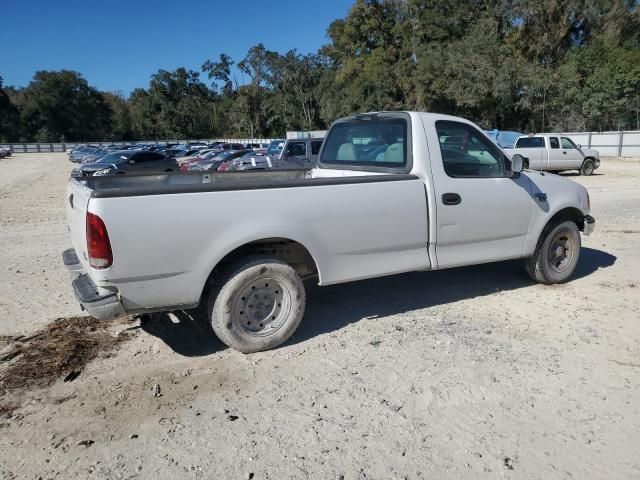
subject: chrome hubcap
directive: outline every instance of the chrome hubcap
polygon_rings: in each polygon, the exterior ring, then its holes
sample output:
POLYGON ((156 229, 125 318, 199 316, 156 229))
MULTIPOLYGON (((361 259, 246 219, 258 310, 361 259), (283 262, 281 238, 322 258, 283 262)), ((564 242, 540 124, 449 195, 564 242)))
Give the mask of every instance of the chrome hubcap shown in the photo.
POLYGON ((234 307, 233 318, 243 331, 253 336, 267 336, 273 334, 285 323, 290 311, 291 299, 289 291, 278 281, 272 278, 264 278, 247 284, 242 290, 234 307))
POLYGON ((558 273, 562 273, 568 268, 572 261, 574 254, 574 243, 570 235, 566 232, 559 232, 551 242, 549 250, 549 263, 551 268, 558 273))

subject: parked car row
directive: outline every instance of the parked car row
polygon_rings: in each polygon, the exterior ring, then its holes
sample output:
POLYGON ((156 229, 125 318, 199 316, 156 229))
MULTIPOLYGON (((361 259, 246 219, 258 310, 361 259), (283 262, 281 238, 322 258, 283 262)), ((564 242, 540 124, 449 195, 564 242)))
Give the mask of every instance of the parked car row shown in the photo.
POLYGON ((0 158, 4 158, 12 155, 13 152, 11 148, 9 147, 0 147, 0 158))
POLYGON ((251 150, 266 149, 267 144, 250 143, 246 144, 218 142, 207 143, 203 142, 191 142, 183 144, 135 144, 131 145, 113 144, 105 146, 86 145, 78 146, 68 150, 69 160, 75 163, 85 163, 94 162, 99 158, 110 152, 135 151, 146 151, 157 152, 169 157, 175 158, 195 155, 205 149, 232 150, 251 150))
POLYGON ((246 146, 231 144, 221 147, 201 150, 194 154, 187 154, 179 158, 181 172, 193 171, 216 171, 221 172, 228 171, 261 170, 274 168, 305 169, 313 168, 317 161, 317 157, 323 142, 321 138, 304 139, 274 140, 265 148, 249 150, 246 146))
POLYGON ((125 174, 131 172, 160 173, 167 173, 179 171, 179 166, 176 160, 161 153, 146 150, 140 151, 129 151, 110 152, 92 162, 83 164, 71 174, 74 176, 100 176, 104 175, 125 174))

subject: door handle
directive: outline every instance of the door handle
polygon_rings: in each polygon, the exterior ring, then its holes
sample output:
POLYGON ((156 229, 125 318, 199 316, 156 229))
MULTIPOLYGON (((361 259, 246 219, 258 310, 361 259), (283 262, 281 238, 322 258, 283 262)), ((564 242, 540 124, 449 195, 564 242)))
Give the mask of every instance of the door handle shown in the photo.
POLYGON ((565 151, 563 151, 563 153, 565 156, 567 152, 565 151))
POLYGON ((461 203, 461 197, 459 194, 455 193, 446 193, 442 195, 442 201, 444 205, 457 205, 461 203))

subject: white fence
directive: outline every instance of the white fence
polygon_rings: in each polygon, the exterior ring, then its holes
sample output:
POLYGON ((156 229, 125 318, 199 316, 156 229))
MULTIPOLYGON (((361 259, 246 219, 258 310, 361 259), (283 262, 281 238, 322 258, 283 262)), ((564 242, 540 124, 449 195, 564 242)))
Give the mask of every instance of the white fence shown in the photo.
POLYGON ((601 156, 616 157, 640 157, 640 130, 634 131, 621 131, 599 132, 568 132, 559 134, 571 138, 573 142, 588 148, 592 148, 599 151, 601 156))

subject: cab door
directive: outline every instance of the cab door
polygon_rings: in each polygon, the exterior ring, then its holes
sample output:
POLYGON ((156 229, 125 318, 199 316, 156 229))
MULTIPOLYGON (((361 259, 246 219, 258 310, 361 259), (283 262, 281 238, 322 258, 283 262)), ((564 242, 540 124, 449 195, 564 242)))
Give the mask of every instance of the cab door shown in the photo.
POLYGON ((564 160, 563 163, 563 167, 566 169, 573 169, 580 168, 583 161, 583 157, 582 153, 570 138, 564 137, 560 138, 564 160))
POLYGON ((565 155, 560 147, 560 142, 558 137, 547 137, 548 145, 549 167, 548 165, 549 170, 560 170, 564 167, 565 155))
POLYGON ((436 203, 436 253, 438 268, 452 267, 522 257, 531 217, 534 201, 532 197, 530 181, 526 175, 511 176, 509 161, 502 151, 472 124, 451 120, 434 120, 431 128, 425 124, 429 137, 429 148, 436 203))

